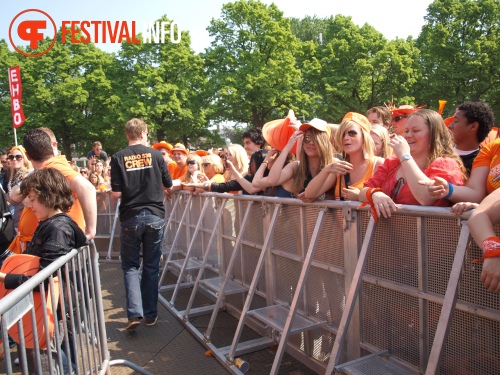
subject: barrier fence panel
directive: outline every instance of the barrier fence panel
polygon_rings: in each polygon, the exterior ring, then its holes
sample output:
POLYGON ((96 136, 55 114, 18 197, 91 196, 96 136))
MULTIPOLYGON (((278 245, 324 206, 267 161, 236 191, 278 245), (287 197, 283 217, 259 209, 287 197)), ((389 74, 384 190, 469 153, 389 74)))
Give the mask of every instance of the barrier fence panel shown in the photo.
MULTIPOLYGON (((358 202, 323 201, 305 205, 298 200, 210 193, 193 196, 181 191, 173 195, 172 200, 166 203, 166 221, 161 293, 189 288, 184 309, 176 307, 176 299, 169 301, 160 295, 160 301, 183 322, 190 331, 233 373, 243 373, 234 363, 234 358, 273 343, 279 347, 275 361, 277 365, 283 349, 317 373, 349 373, 339 366, 374 354, 393 366, 395 373, 478 374, 500 374, 500 305, 499 296, 486 290, 479 280, 482 267, 471 260, 481 258, 481 251, 469 237, 466 226, 467 214, 458 219, 445 208, 406 206, 390 219, 382 219, 371 230, 369 224, 370 213, 367 209, 357 210, 358 202), (215 309, 222 307, 238 320, 238 324, 250 327, 263 337, 253 343, 240 342, 241 327, 225 333, 233 337, 233 345, 220 348, 189 322, 192 317, 207 313, 217 317, 215 309), (267 307, 284 308, 288 333, 251 313, 267 307), (365 239, 369 250, 360 281, 358 293, 348 311, 346 303, 359 266, 358 257, 365 239), (228 280, 248 290, 232 294, 212 287, 204 280, 218 278, 222 281, 227 274, 228 280), (298 313, 320 324, 309 330, 295 331, 291 326, 298 313), (210 307, 197 305, 195 296, 200 293, 211 301, 210 307), (334 349, 338 331, 345 330, 343 340, 334 349), (315 236, 314 229, 321 211, 323 223, 315 236), (245 213, 250 202, 254 204, 245 223, 245 213), (196 268, 188 268, 187 258, 197 263, 196 268), (365 238, 372 230, 373 238, 369 241, 365 238), (173 267, 171 261, 177 261, 181 266, 173 267), (302 288, 300 284, 301 277, 305 278, 302 288), (461 260, 460 250, 466 253, 461 260)), ((366 373, 377 373, 372 365, 366 373)))
MULTIPOLYGON (((101 290, 98 257, 94 244, 70 252, 66 255, 58 259, 17 288, 2 297, 0 309, 2 340, 6 343, 4 360, 1 371, 9 374, 13 373, 13 362, 7 345, 9 334, 18 344, 18 353, 22 374, 110 374, 110 366, 119 365, 127 366, 142 374, 150 374, 140 367, 124 359, 111 360, 108 349, 101 290)), ((2 270, 14 265, 16 270, 24 268, 35 273, 38 269, 37 257, 22 255, 15 255, 7 259, 2 270)))

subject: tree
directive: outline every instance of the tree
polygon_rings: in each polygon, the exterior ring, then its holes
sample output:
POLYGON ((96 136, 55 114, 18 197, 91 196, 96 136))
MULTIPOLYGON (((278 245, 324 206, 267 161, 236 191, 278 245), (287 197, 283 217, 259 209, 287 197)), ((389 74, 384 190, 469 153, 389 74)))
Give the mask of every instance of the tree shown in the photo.
MULTIPOLYGON (((26 123, 20 130, 20 136, 29 129, 45 125, 53 130, 65 155, 70 159, 74 152, 82 154, 86 153, 92 142, 98 139, 102 141, 103 134, 112 133, 113 129, 109 126, 114 122, 114 118, 117 96, 112 93, 110 82, 106 76, 106 70, 111 63, 111 55, 99 50, 92 43, 86 44, 61 44, 61 31, 58 32, 56 45, 46 54, 37 58, 19 57, 21 65, 23 80, 23 98, 26 117, 26 123)), ((46 39, 40 48, 46 48, 46 44, 52 42, 46 39)))
POLYGON ((331 122, 339 122, 346 112, 353 111, 363 113, 370 107, 388 102, 395 96, 400 100, 412 101, 411 93, 412 87, 419 76, 418 65, 414 64, 414 59, 419 55, 412 40, 405 41, 400 39, 388 42, 384 37, 371 26, 367 24, 359 27, 352 22, 351 17, 339 16, 329 18, 324 38, 325 45, 321 46, 315 42, 307 42, 302 45, 304 56, 302 60, 303 81, 309 83, 304 88, 314 99, 312 109, 316 116, 331 122))
POLYGON ((294 18, 290 18, 291 29, 293 33, 301 42, 305 42, 310 41, 320 42, 319 35, 325 36, 325 33, 328 26, 328 18, 322 19, 315 16, 307 16, 302 19, 294 18))
MULTIPOLYGON (((201 137, 210 137, 207 127, 205 91, 206 77, 203 60, 190 47, 190 38, 188 32, 182 32, 180 43, 176 44, 170 42, 160 43, 122 44, 122 48, 118 55, 114 82, 117 92, 121 93, 120 105, 121 109, 120 119, 124 123, 132 117, 139 117, 148 123, 150 132, 154 133, 154 138, 159 141, 164 140, 174 143, 181 141, 186 144, 192 143, 201 137)), ((158 22, 171 22, 164 15, 158 22)), ((141 34, 138 39, 142 39, 141 34)))
POLYGON ((429 6, 422 31, 417 40, 417 45, 421 52, 421 63, 424 76, 420 83, 417 91, 419 100, 423 102, 435 102, 439 99, 444 99, 448 101, 447 112, 452 113, 457 105, 465 101, 484 101, 491 102, 498 118, 500 114, 499 88, 500 84, 500 3, 496 0, 436 0, 429 6))
POLYGON ((305 95, 299 88, 301 77, 299 69, 295 65, 295 55, 299 42, 290 29, 290 22, 274 4, 268 6, 258 1, 248 0, 241 0, 234 3, 225 4, 222 9, 221 19, 213 20, 208 28, 209 33, 214 39, 204 55, 209 76, 209 91, 212 95, 211 100, 214 120, 225 120, 241 123, 250 123, 260 128, 267 120, 281 117, 286 115, 288 108, 294 108, 294 104, 302 102, 306 99, 305 95))

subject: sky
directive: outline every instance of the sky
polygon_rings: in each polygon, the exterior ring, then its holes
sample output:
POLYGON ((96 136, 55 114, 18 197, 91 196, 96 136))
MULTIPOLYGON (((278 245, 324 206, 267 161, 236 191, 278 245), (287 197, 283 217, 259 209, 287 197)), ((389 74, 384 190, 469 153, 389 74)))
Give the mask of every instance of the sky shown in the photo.
MULTIPOLYGON (((62 20, 74 20, 136 21, 138 28, 137 32, 142 32, 142 26, 144 22, 154 21, 163 15, 177 23, 182 30, 190 32, 192 50, 202 53, 210 44, 211 40, 206 29, 212 19, 219 19, 223 3, 231 2, 227 0, 123 0, 117 1, 95 0, 85 0, 80 2, 37 0, 9 1, 3 0, 0 15, 0 39, 5 39, 9 45, 9 26, 17 14, 27 9, 39 9, 49 14, 54 20, 59 30, 62 20)), ((359 26, 368 23, 381 33, 388 39, 418 37, 424 22, 424 18, 431 0, 350 0, 346 1, 334 0, 260 0, 266 4, 275 3, 286 17, 302 18, 308 15, 324 18, 339 14, 352 17, 352 21, 359 26)), ((121 45, 109 43, 96 45, 107 52, 117 52, 121 45)), ((15 44, 27 45, 28 43, 16 37, 15 44)), ((25 15, 19 17, 18 22, 22 20, 25 15)))

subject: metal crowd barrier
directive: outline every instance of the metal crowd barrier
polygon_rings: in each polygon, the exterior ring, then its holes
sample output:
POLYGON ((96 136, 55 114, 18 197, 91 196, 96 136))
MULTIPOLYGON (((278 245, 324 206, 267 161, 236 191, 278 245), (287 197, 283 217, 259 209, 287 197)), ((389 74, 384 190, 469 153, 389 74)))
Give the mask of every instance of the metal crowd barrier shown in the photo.
POLYGON ((98 256, 94 244, 73 250, 36 274, 26 282, 1 299, 0 310, 2 339, 5 347, 5 358, 0 364, 0 371, 12 375, 14 366, 8 343, 9 334, 17 338, 17 353, 22 374, 110 374, 110 367, 116 365, 125 365, 142 374, 151 374, 140 367, 126 360, 111 360, 108 348, 99 272, 98 256), (53 334, 50 334, 52 324, 53 334))
POLYGON ((278 347, 270 373, 277 374, 285 351, 317 373, 376 374, 500 374, 500 296, 486 290, 479 280, 481 266, 471 260, 481 258, 481 251, 470 238, 465 217, 456 217, 446 208, 405 206, 390 219, 381 219, 376 225, 370 218, 368 209, 357 210, 358 202, 323 201, 305 205, 300 200, 208 193, 196 196, 180 192, 167 205, 164 252, 165 262, 160 280, 160 300, 214 355, 231 373, 242 374, 246 369, 237 358, 273 345, 278 347), (237 327, 230 334, 233 338, 231 346, 219 347, 211 340, 218 327, 215 323, 222 308, 238 320, 237 327), (242 341, 242 330, 246 325, 262 335, 260 339, 242 341), (203 314, 210 315, 209 325, 200 330, 189 321, 203 314), (188 289, 188 303, 179 301, 179 291, 188 289), (212 302, 197 305, 195 301, 199 294, 212 302))

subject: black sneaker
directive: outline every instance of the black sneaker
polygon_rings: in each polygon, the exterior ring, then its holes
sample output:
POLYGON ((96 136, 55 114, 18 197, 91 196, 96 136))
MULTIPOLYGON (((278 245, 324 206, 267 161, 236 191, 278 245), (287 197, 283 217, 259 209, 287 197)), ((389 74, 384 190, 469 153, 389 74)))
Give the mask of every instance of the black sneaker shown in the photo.
POLYGON ((140 319, 137 317, 130 319, 127 324, 125 328, 125 330, 133 330, 137 328, 140 324, 140 319))
POLYGON ((145 320, 146 326, 149 326, 150 327, 155 325, 157 321, 158 317, 157 316, 154 318, 147 318, 146 316, 145 320))

